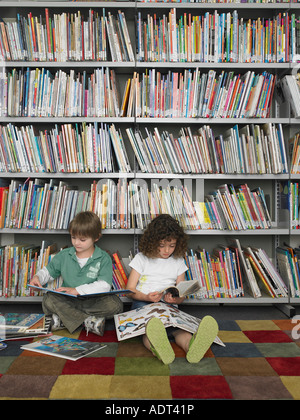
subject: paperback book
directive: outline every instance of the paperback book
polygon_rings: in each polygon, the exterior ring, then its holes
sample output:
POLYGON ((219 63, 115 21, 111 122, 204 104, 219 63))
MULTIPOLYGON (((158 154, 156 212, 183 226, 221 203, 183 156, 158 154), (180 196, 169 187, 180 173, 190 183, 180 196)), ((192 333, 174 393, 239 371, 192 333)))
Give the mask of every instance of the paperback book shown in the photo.
MULTIPOLYGON (((185 330, 193 334, 196 332, 201 321, 202 320, 198 318, 186 313, 171 305, 166 304, 162 302, 153 303, 140 308, 115 315, 114 318, 117 336, 119 341, 145 334, 145 326, 148 320, 153 317, 157 317, 162 321, 166 328, 171 326, 185 330)), ((217 337, 214 342, 219 345, 225 346, 223 342, 217 337)))
POLYGON ((50 319, 43 314, 34 313, 30 314, 16 313, 8 313, 0 316, 0 340, 14 340, 18 339, 35 337, 40 336, 51 335, 50 326, 50 319))
POLYGON ((75 361, 89 354, 106 347, 106 346, 100 343, 88 342, 76 339, 54 335, 53 336, 45 338, 39 341, 36 341, 32 343, 21 346, 21 349, 45 354, 58 357, 64 358, 75 361))

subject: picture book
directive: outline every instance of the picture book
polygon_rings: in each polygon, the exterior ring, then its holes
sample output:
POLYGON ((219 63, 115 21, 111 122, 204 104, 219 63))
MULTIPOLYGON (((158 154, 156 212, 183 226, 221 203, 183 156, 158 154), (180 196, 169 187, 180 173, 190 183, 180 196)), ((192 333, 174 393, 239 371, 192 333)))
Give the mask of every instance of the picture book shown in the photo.
POLYGON ((79 295, 73 295, 63 291, 59 291, 57 290, 44 287, 40 287, 31 285, 28 286, 34 290, 43 292, 48 292, 60 294, 71 297, 81 299, 83 299, 91 297, 102 296, 112 294, 117 294, 123 295, 131 293, 135 293, 128 289, 114 290, 112 290, 108 292, 103 292, 91 294, 79 295))
POLYGON ((169 287, 164 290, 164 294, 171 293, 173 297, 181 297, 189 295, 195 293, 200 289, 200 285, 198 280, 196 278, 195 280, 183 281, 178 284, 179 285, 169 287))
MULTIPOLYGON (((120 341, 140 335, 145 334, 145 326, 148 320, 153 317, 157 317, 162 321, 166 328, 171 326, 179 328, 194 334, 196 332, 201 321, 201 319, 186 313, 171 305, 166 304, 162 302, 152 303, 141 308, 114 315, 115 326, 118 340, 120 341)), ((214 342, 219 345, 225 346, 223 342, 217 337, 214 342)))
POLYGON ((49 335, 52 334, 50 330, 50 320, 43 314, 39 314, 31 313, 33 314, 13 313, 8 313, 0 316, 0 340, 12 340, 26 338, 49 335))
POLYGON ((51 336, 22 346, 21 345, 21 349, 45 354, 58 357, 64 358, 75 361, 91 353, 106 347, 106 346, 100 343, 88 342, 76 339, 54 335, 51 336))

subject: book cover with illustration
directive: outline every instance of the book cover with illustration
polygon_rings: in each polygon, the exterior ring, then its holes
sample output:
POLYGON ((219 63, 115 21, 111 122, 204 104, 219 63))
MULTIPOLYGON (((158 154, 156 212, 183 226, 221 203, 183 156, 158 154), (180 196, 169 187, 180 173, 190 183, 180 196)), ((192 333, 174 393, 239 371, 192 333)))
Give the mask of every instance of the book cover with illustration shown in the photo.
POLYGON ((106 347, 106 346, 100 343, 88 342, 72 338, 65 337, 54 335, 43 339, 32 343, 21 346, 22 349, 45 354, 58 357, 64 358, 75 361, 91 353, 106 347))
MULTIPOLYGON (((171 305, 166 304, 162 302, 152 303, 140 308, 115 315, 114 318, 118 341, 120 341, 137 336, 141 335, 145 333, 145 326, 149 319, 153 317, 157 317, 162 321, 166 328, 172 326, 185 330, 193 334, 196 332, 201 321, 201 319, 186 313, 171 305)), ((225 346, 223 342, 217 337, 214 342, 222 346, 225 346)))

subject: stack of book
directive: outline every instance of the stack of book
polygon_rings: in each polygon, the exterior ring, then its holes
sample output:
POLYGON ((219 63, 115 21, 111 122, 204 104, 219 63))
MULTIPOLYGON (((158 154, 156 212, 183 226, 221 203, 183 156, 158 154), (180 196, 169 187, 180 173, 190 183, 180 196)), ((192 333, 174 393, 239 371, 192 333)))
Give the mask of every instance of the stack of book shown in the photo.
POLYGON ((126 179, 121 178, 116 182, 108 178, 92 183, 90 190, 79 190, 63 181, 27 180, 24 184, 13 179, 8 187, 0 187, 0 227, 4 228, 51 229, 67 229, 70 222, 77 213, 88 210, 93 211, 99 216, 103 229, 126 229, 131 228, 144 229, 153 218, 162 213, 168 213, 181 223, 184 229, 209 229, 232 230, 265 229, 271 228, 272 224, 263 190, 259 187, 251 190, 246 183, 236 186, 226 183, 205 197, 205 202, 193 201, 186 186, 181 185, 162 187, 154 182, 149 190, 147 183, 142 180, 133 180, 128 183, 126 179))
POLYGON ((263 190, 259 187, 251 191, 247 184, 243 184, 236 186, 229 184, 224 184, 216 190, 206 196, 204 203, 194 201, 193 203, 201 227, 205 229, 235 230, 260 229, 269 229, 273 226, 266 202, 263 190))
POLYGON ((19 313, 6 313, 3 315, 0 314, 0 343, 3 341, 36 337, 41 336, 46 336, 51 335, 51 316, 47 317, 43 314, 33 313, 29 314, 19 313))
POLYGON ((7 71, 3 68, 0 74, 0 116, 25 117, 116 117, 120 116, 120 101, 115 72, 107 67, 94 69, 93 74, 87 75, 86 71, 75 73, 74 68, 67 73, 60 69, 54 74, 50 71, 43 68, 29 69, 31 68, 7 71))
POLYGON ((102 9, 102 15, 96 11, 90 9, 87 19, 82 15, 80 10, 76 13, 65 13, 50 15, 47 7, 44 18, 35 16, 30 12, 27 17, 17 14, 17 20, 1 20, 0 25, 0 59, 4 61, 58 61, 62 62, 71 61, 107 61, 111 57, 111 61, 134 61, 134 57, 124 12, 118 10, 116 17, 109 12, 105 17, 105 8, 102 9), (108 55, 108 45, 109 43, 111 56, 108 55))
MULTIPOLYGON (((50 244, 44 240, 40 246, 24 244, 14 244, 0 247, 0 263, 1 267, 0 284, 0 296, 8 298, 11 297, 30 296, 34 294, 27 287, 31 279, 37 271, 48 264, 57 251, 57 247, 56 244, 50 244)), ((55 284, 58 284, 59 278, 55 284)))
POLYGON ((200 282, 201 288, 194 297, 211 299, 216 298, 233 298, 242 297, 249 294, 255 298, 262 297, 264 292, 273 298, 288 297, 288 288, 265 251, 261 248, 247 247, 242 247, 238 239, 232 239, 230 245, 219 245, 210 253, 204 248, 189 251, 186 255, 185 260, 189 269, 186 275, 188 280, 196 279, 200 282))
MULTIPOLYGON (((30 281, 34 274, 49 263, 59 250, 56 244, 43 241, 39 246, 24 244, 14 244, 0 247, 0 297, 8 298, 13 297, 40 296, 41 292, 32 289, 28 287, 30 281)), ((128 272, 124 261, 118 251, 111 254, 113 269, 113 274, 112 285, 114 290, 122 290, 126 289, 128 278, 128 272)), ((46 285, 48 290, 54 290, 62 284, 62 278, 58 277, 46 285)))
POLYGON ((300 255, 300 248, 296 247, 294 248, 287 244, 283 244, 285 245, 277 247, 276 252, 277 259, 278 261, 279 271, 282 277, 285 278, 289 286, 290 296, 294 298, 296 297, 300 298, 300 265, 299 261, 300 255))
POLYGON ((220 135, 214 135, 213 128, 208 125, 199 128, 196 134, 192 133, 190 127, 184 127, 180 129, 180 135, 177 139, 167 131, 159 132, 158 128, 154 128, 153 133, 145 126, 146 137, 140 129, 127 128, 126 132, 138 162, 141 171, 148 173, 237 173, 261 174, 270 173, 288 173, 288 168, 282 124, 267 123, 262 126, 251 124, 240 128, 237 124, 220 135))
POLYGON ((257 74, 250 70, 243 74, 236 74, 232 71, 228 72, 223 71, 219 74, 214 70, 210 70, 206 73, 201 73, 199 69, 191 70, 186 70, 182 73, 169 71, 165 75, 155 69, 151 69, 143 73, 134 72, 133 77, 128 79, 121 96, 116 81, 115 72, 106 67, 95 69, 91 75, 87 75, 86 71, 76 74, 73 69, 67 73, 59 69, 54 75, 50 71, 43 68, 20 70, 14 69, 10 72, 6 72, 4 68, 0 74, 0 116, 49 117, 146 117, 169 118, 264 118, 269 116, 277 76, 267 72, 257 74))
POLYGON ((106 173, 117 172, 131 172, 131 168, 127 154, 121 130, 117 130, 114 124, 110 125, 95 122, 87 124, 85 122, 81 124, 64 124, 59 128, 57 124, 50 130, 40 130, 38 135, 32 125, 19 127, 12 124, 5 126, 0 125, 0 172, 28 172, 33 173, 48 172, 53 173, 62 172, 66 173, 73 172, 81 173, 86 172, 106 173))
POLYGON ((151 69, 142 74, 135 72, 126 89, 127 93, 126 97, 127 109, 126 116, 166 118, 249 118, 265 118, 269 116, 276 79, 276 75, 266 72, 259 74, 249 70, 243 74, 236 74, 232 71, 228 72, 223 71, 219 74, 214 70, 210 70, 206 73, 202 73, 198 67, 196 70, 187 69, 182 73, 169 71, 166 75, 155 69, 151 69), (128 97, 134 97, 132 103, 128 102, 128 97))
POLYGON ((176 9, 171 9, 169 13, 161 17, 148 15, 146 19, 142 19, 142 13, 138 12, 137 29, 137 42, 138 48, 137 57, 138 61, 153 62, 235 62, 256 62, 261 63, 276 62, 296 62, 300 59, 299 29, 299 21, 294 14, 289 15, 289 12, 280 13, 270 18, 266 17, 254 19, 247 19, 239 16, 237 11, 219 13, 218 9, 213 12, 206 11, 203 16, 197 16, 185 13, 176 19, 176 9), (284 42, 289 37, 289 43, 284 42))
POLYGON ((293 174, 299 174, 300 172, 300 132, 298 132, 294 134, 294 136, 289 139, 288 143, 290 155, 290 173, 293 174))
POLYGON ((126 289, 128 280, 128 274, 127 269, 123 260, 119 252, 117 251, 112 254, 113 274, 113 278, 112 280, 113 284, 113 288, 116 290, 122 290, 126 289))

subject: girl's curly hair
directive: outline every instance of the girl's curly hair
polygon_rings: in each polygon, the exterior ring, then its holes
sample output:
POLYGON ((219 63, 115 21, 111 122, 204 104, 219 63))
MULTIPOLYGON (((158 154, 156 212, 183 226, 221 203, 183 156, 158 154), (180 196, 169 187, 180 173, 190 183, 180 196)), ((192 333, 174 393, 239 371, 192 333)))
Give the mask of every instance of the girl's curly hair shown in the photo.
POLYGON ((187 249, 188 235, 185 234, 183 228, 179 224, 174 218, 167 214, 161 214, 151 221, 144 232, 139 242, 139 251, 149 258, 156 258, 159 245, 162 240, 177 239, 176 247, 172 255, 176 258, 183 257, 187 249))

